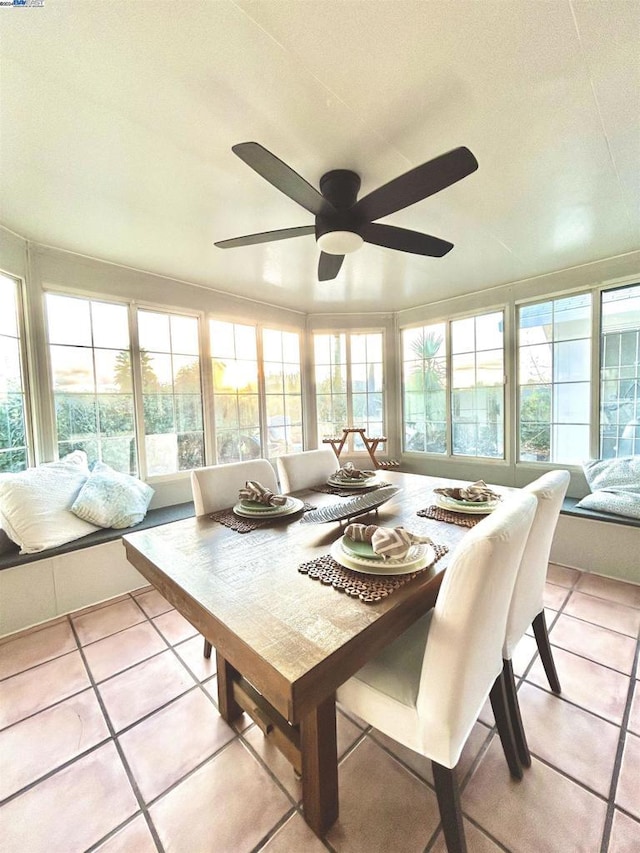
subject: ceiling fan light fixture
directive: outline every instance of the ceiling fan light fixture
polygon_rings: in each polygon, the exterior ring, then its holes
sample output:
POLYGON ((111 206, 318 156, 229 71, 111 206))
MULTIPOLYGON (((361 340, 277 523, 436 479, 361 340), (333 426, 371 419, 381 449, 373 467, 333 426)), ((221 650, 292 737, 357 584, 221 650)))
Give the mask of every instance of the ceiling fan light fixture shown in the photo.
POLYGON ((358 250, 364 245, 364 239, 357 233, 352 231, 340 230, 328 231, 320 235, 317 239, 317 243, 322 252, 334 255, 342 255, 349 254, 358 250))

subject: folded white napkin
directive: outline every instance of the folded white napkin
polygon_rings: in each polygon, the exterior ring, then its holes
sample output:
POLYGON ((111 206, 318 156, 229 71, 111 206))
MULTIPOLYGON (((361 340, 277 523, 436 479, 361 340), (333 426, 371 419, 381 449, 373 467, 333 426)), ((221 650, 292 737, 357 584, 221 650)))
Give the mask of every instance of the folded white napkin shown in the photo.
POLYGON ((430 538, 411 533, 402 527, 388 528, 375 525, 367 525, 352 523, 345 528, 345 535, 355 541, 370 542, 374 552, 385 559, 404 559, 408 554, 413 544, 433 542, 430 538))
POLYGON ((256 481, 246 481, 245 487, 240 489, 239 494, 240 500, 251 500, 262 504, 274 506, 282 506, 286 504, 287 496, 274 494, 273 492, 256 481))
POLYGON ((348 481, 355 481, 367 479, 375 476, 376 472, 371 470, 361 470, 356 468, 353 463, 348 462, 333 475, 333 478, 348 481))
POLYGON ((479 503, 500 500, 501 496, 492 490, 482 479, 466 487, 437 488, 432 491, 438 494, 455 499, 479 503))

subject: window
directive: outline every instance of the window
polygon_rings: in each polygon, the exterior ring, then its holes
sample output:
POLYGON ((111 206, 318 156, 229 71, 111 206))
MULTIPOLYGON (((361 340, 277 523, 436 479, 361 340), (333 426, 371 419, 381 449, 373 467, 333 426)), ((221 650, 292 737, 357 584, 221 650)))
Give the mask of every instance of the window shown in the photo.
POLYGON ((504 327, 503 311, 451 321, 451 376, 452 454, 480 457, 504 458, 504 327))
MULTIPOLYGON (((364 427, 368 437, 384 436, 382 333, 350 333, 351 391, 352 423, 353 427, 364 427)), ((354 450, 365 450, 360 436, 356 434, 354 450)))
POLYGON ((146 472, 148 476, 169 474, 203 466, 205 461, 198 325, 198 318, 147 310, 138 310, 137 314, 144 417, 146 472))
POLYGON ((447 398, 446 328, 444 323, 404 330, 402 334, 404 409, 404 427, 403 446, 406 451, 416 451, 445 454, 447 450, 447 398))
POLYGON ((344 427, 350 426, 348 413, 347 396, 346 340, 346 333, 314 335, 316 396, 318 439, 340 435, 344 427))
POLYGON ((212 320, 210 324, 217 463, 225 463, 257 458, 262 455, 260 428, 260 401, 258 383, 257 338, 256 327, 212 320))
POLYGON ((601 299, 600 410, 600 458, 606 458, 640 454, 640 284, 603 292, 601 299))
POLYGON ((267 433, 267 457, 274 458, 283 454, 299 451, 303 449, 302 427, 302 394, 299 333, 263 329, 262 334, 262 343, 267 433))
POLYGON ((25 386, 21 352, 21 326, 19 312, 19 283, 13 279, 0 274, 0 473, 23 471, 29 465, 28 430, 26 412, 25 386))
POLYGON ((504 458, 504 316, 502 311, 420 327, 402 330, 404 450, 446 454, 449 446, 453 455, 494 458, 504 458))
MULTIPOLYGON (((379 332, 339 332, 326 334, 314 334, 315 374, 318 438, 340 436, 344 427, 365 427, 368 437, 381 436, 384 431, 383 354, 383 334, 379 332)), ((366 449, 359 435, 350 435, 348 450, 362 451, 366 449)))
POLYGON ((138 470, 127 306, 52 294, 47 294, 46 301, 58 451, 60 458, 78 447, 86 452, 90 462, 101 460, 119 471, 136 474, 138 470))
POLYGON ((591 313, 591 294, 581 294, 520 307, 518 312, 519 402, 519 459, 523 461, 536 460, 578 465, 590 456, 591 313))

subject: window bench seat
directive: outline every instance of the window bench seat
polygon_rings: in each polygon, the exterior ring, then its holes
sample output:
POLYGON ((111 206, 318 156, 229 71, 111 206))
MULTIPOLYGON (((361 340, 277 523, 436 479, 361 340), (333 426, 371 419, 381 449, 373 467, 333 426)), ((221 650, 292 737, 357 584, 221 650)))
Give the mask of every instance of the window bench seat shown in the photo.
POLYGON ((580 518, 589 519, 616 524, 640 528, 640 519, 578 507, 579 498, 566 497, 560 513, 580 518))
POLYGON ((562 507, 551 550, 550 561, 556 564, 634 583, 640 584, 640 519, 596 511, 577 507, 578 498, 566 498, 562 507))
POLYGON ((127 562, 122 544, 122 535, 131 532, 161 525, 193 516, 195 512, 193 502, 149 510, 141 523, 126 529, 100 529, 72 542, 34 554, 19 555, 18 548, 0 555, 0 637, 53 618, 100 602, 146 585, 147 581, 127 562))

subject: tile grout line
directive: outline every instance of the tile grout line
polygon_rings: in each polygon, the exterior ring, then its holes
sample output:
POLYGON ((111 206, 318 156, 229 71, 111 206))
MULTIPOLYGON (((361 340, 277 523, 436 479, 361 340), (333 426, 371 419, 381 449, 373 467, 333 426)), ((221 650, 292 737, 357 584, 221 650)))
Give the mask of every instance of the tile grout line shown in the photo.
POLYGON ((638 671, 640 659, 640 631, 636 641, 636 649, 630 677, 626 704, 621 723, 620 732, 613 769, 607 809, 603 831, 602 845, 600 853, 606 853, 609 845, 615 810, 615 801, 623 757, 627 739, 627 731, 633 699, 635 680, 634 676, 638 671))
MULTIPOLYGON (((94 679, 82 648, 80 644, 78 634, 72 621, 70 618, 71 629, 76 639, 83 662, 95 694, 98 703, 102 712, 116 750, 137 802, 144 817, 153 840, 159 853, 165 853, 164 849, 156 829, 152 821, 140 790, 116 735, 115 730, 94 679)), ((104 841, 104 836, 98 841, 104 841)))

